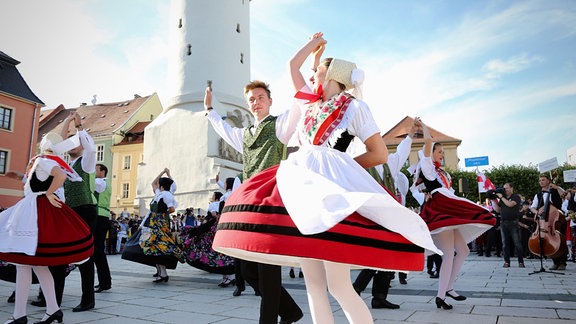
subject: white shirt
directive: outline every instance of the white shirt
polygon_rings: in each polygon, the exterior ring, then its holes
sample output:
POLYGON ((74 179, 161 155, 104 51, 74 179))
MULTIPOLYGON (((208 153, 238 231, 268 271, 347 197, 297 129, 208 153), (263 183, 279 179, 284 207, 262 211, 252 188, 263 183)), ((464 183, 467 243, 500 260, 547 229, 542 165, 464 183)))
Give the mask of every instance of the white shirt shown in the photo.
MULTIPOLYGON (((207 115, 208 119, 219 136, 236 150, 240 153, 243 153, 243 135, 246 128, 233 127, 222 119, 215 109, 211 109, 207 115)), ((287 144, 294 133, 297 124, 301 116, 301 109, 295 105, 290 109, 280 115, 279 114, 276 120, 276 136, 283 144, 287 144)), ((258 123, 255 123, 253 130, 257 127, 258 123)))
MULTIPOLYGON (((90 135, 84 130, 82 130, 77 132, 78 138, 79 136, 80 143, 83 148, 82 159, 81 163, 82 165, 82 170, 87 173, 94 173, 96 164, 96 147, 94 142, 90 135)), ((69 165, 73 165, 78 158, 70 161, 69 165)))
POLYGON ((101 193, 105 191, 107 186, 106 179, 107 178, 95 178, 95 190, 97 193, 101 193))

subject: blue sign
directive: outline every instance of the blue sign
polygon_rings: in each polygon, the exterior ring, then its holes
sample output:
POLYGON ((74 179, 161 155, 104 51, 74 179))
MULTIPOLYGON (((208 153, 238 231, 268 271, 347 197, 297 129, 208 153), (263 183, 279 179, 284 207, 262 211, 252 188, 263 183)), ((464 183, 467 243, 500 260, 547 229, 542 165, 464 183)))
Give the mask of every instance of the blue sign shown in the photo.
POLYGON ((489 163, 488 156, 480 156, 482 157, 465 158, 465 167, 469 167, 480 166, 489 165, 489 163))

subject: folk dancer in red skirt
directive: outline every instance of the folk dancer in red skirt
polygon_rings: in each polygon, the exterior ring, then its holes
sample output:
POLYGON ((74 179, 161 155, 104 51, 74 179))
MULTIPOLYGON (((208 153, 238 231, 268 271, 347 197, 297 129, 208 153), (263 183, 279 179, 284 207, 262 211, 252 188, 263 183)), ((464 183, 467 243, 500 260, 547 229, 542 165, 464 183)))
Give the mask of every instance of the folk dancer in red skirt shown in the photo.
POLYGON ((421 216, 427 224, 436 245, 443 252, 442 259, 442 265, 440 269, 437 295, 435 302, 438 308, 451 309, 452 305, 446 303, 444 299, 448 296, 458 301, 465 300, 465 296, 459 295, 454 289, 454 284, 458 274, 466 258, 470 252, 467 244, 495 225, 496 219, 489 210, 473 202, 461 197, 456 196, 452 187, 451 176, 440 166, 445 155, 441 143, 432 143, 432 138, 426 125, 422 123, 425 144, 423 150, 423 154, 415 173, 415 184, 420 190, 430 194, 429 199, 422 205, 421 216))
POLYGON ((351 266, 396 271, 423 270, 424 249, 438 251, 433 243, 426 225, 417 214, 404 207, 367 173, 366 169, 387 161, 387 149, 367 104, 345 91, 358 87, 363 75, 353 63, 337 59, 326 59, 318 63, 326 42, 321 33, 317 33, 297 52, 290 62, 291 74, 297 97, 309 99, 303 106, 305 112, 296 132, 301 146, 279 165, 267 169, 255 175, 242 184, 227 200, 213 246, 218 251, 244 259, 289 266, 300 266, 303 270, 313 322, 325 324, 335 322, 328 298, 327 289, 338 302, 351 323, 372 323, 373 319, 367 306, 353 288, 350 276, 351 266), (314 56, 313 90, 307 86, 299 69, 310 53, 314 56), (344 152, 354 136, 366 145, 366 152, 354 158, 344 152))
MULTIPOLYGON (((242 155, 243 165, 242 179, 248 179, 259 172, 277 164, 283 159, 286 153, 286 146, 293 135, 302 112, 298 106, 293 106, 288 110, 277 116, 270 115, 270 110, 272 99, 269 85, 262 81, 254 80, 244 86, 244 95, 247 105, 254 117, 254 124, 247 127, 233 127, 221 118, 217 111, 217 106, 213 109, 212 104, 218 104, 217 100, 212 101, 212 90, 210 86, 206 89, 204 103, 207 112, 206 115, 214 129, 222 139, 242 155)), ((296 322, 304 316, 302 311, 281 283, 281 267, 267 262, 254 262, 243 259, 240 263, 242 276, 254 289, 261 297, 259 324, 277 324, 280 316, 280 324, 288 324, 296 322)), ((217 230, 215 237, 219 236, 217 230)))
MULTIPOLYGON (((93 241, 90 229, 77 213, 65 204, 62 186, 66 178, 72 181, 82 181, 78 174, 61 159, 55 152, 65 152, 66 142, 61 142, 61 136, 49 132, 41 142, 41 154, 32 158, 24 177, 24 198, 0 214, 0 259, 15 264, 17 269, 15 306, 12 320, 6 323, 27 323, 27 314, 26 307, 29 291, 32 281, 32 269, 37 276, 46 300, 46 313, 39 323, 50 323, 55 320, 62 321, 63 315, 57 304, 53 278, 47 266, 81 263, 89 259, 93 252, 93 241)), ((11 172, 12 177, 18 177, 17 172, 11 172)))

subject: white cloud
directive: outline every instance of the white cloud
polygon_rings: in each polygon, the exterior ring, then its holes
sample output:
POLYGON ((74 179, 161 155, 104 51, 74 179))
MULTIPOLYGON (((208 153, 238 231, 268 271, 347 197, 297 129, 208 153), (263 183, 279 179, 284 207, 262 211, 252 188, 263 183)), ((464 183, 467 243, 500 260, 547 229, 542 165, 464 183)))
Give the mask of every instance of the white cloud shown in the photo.
POLYGON ((516 56, 512 57, 507 60, 498 59, 494 59, 487 62, 483 67, 486 72, 486 77, 490 79, 497 79, 504 75, 519 72, 529 68, 531 64, 541 62, 544 60, 540 57, 536 56, 530 56, 527 54, 521 54, 516 56))

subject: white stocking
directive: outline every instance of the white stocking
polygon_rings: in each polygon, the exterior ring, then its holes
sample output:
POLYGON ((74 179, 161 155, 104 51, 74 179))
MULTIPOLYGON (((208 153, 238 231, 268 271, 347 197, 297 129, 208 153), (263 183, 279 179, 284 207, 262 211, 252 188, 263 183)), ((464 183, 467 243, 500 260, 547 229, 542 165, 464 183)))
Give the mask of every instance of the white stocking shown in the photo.
POLYGON ((32 266, 33 270, 38 278, 46 303, 46 314, 52 315, 60 309, 57 303, 55 292, 54 281, 52 275, 47 266, 32 266))
POLYGON ((16 271, 15 300, 15 304, 13 314, 13 318, 17 319, 26 315, 27 313, 26 307, 29 294, 29 290, 32 283, 32 270, 31 266, 25 265, 16 265, 16 271))
POLYGON ((313 322, 317 324, 334 323, 334 320, 327 293, 327 289, 340 305, 349 322, 353 324, 357 324, 374 323, 370 312, 364 301, 358 295, 353 288, 350 276, 350 266, 346 264, 334 263, 325 261, 305 260, 300 260, 301 267, 305 275, 304 277, 306 284, 308 298, 313 322))
POLYGON ((449 281, 451 280, 454 262, 454 253, 455 249, 454 244, 454 230, 446 230, 433 235, 433 239, 436 246, 443 252, 442 259, 442 263, 440 268, 439 277, 437 296, 442 299, 445 299, 446 291, 449 289, 446 287, 452 286, 449 281))
POLYGON ((326 272, 328 287, 329 292, 337 301, 342 308, 350 324, 356 324, 373 323, 373 319, 369 310, 366 304, 357 293, 353 287, 350 274, 350 265, 325 261, 324 265, 326 272))
POLYGON ((312 318, 314 324, 330 324, 334 323, 334 320, 331 307, 330 306, 327 293, 327 286, 326 275, 323 261, 305 259, 301 259, 300 262, 302 270, 305 274, 304 278, 306 286, 307 295, 312 318))
POLYGON ((447 287, 447 291, 453 290, 455 281, 463 265, 465 260, 469 256, 470 251, 466 243, 458 230, 454 230, 454 246, 456 254, 454 258, 452 269, 452 273, 447 287))
POLYGON ((162 277, 166 277, 167 275, 166 266, 162 265, 158 265, 160 264, 156 265, 158 270, 159 275, 162 277))

